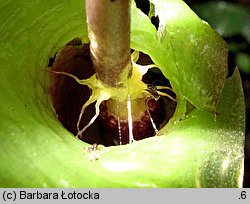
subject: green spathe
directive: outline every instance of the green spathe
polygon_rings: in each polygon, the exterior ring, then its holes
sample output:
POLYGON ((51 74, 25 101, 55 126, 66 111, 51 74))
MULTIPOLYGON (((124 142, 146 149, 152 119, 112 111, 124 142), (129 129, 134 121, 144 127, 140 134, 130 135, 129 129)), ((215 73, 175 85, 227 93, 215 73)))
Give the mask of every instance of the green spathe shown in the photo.
MULTIPOLYGON (((227 73, 227 45, 223 39, 205 22, 200 19, 182 0, 150 0, 154 5, 155 15, 159 17, 159 27, 158 31, 151 25, 148 17, 136 14, 134 22, 132 17, 132 30, 135 29, 135 40, 132 32, 132 45, 135 43, 137 49, 149 54, 153 60, 161 69, 165 75, 170 81, 173 88, 177 95, 179 104, 185 105, 187 100, 199 109, 215 112, 227 73), (140 42, 137 37, 137 31, 141 28, 141 30, 151 30, 145 32, 143 38, 147 43, 136 45, 140 42), (133 22, 136 24, 133 28, 133 22)), ((177 109, 177 115, 181 115, 186 111, 184 107, 179 106, 177 109)))
POLYGON ((183 31, 180 35, 163 37, 159 38, 156 30, 145 15, 132 4, 132 14, 131 48, 148 53, 170 80, 179 99, 178 112, 169 125, 162 129, 160 137, 149 138, 133 144, 120 147, 111 147, 95 162, 90 162, 83 152, 87 144, 78 140, 63 128, 56 118, 48 94, 48 75, 45 71, 49 58, 66 43, 76 36, 87 36, 87 30, 84 11, 84 2, 79 0, 73 1, 54 0, 50 1, 32 1, 26 2, 19 0, 13 2, 0 0, 0 28, 1 32, 0 47, 0 80, 0 159, 1 163, 0 173, 1 187, 240 187, 240 172, 242 168, 244 139, 244 103, 240 77, 238 71, 230 78, 226 80, 224 87, 225 73, 220 71, 221 75, 215 74, 218 70, 225 70, 225 64, 221 62, 221 69, 217 62, 220 58, 224 61, 225 43, 208 25, 203 23, 182 1, 160 1, 162 7, 167 2, 184 9, 186 17, 191 16, 192 24, 188 21, 184 23, 167 21, 175 32, 175 26, 183 31), (214 89, 218 90, 215 98, 220 98, 217 108, 218 116, 205 110, 214 108, 213 102, 196 94, 198 90, 208 93, 214 89), (189 41, 184 33, 193 31, 200 39, 194 47, 189 47, 189 41), (203 46, 205 42, 209 44, 209 53, 199 59, 200 52, 194 48, 199 48, 199 42, 203 46), (180 118, 185 112, 186 99, 198 108, 184 117, 180 118), (204 77, 209 77, 210 83, 204 88, 204 77), (200 64, 198 71, 193 70, 192 64, 200 64), (170 45, 166 39, 171 37, 172 51, 168 49, 170 45), (180 67, 181 74, 176 71, 177 61, 180 67), (180 46, 182 42, 187 42, 187 47, 180 46), (217 55, 212 55, 214 50, 218 51, 217 55), (211 44, 209 32, 213 36, 211 44), (221 86, 217 87, 217 77, 221 86), (208 62, 213 71, 208 68, 208 62), (217 42, 217 46, 212 42, 217 42), (203 36, 204 32, 208 34, 203 36))

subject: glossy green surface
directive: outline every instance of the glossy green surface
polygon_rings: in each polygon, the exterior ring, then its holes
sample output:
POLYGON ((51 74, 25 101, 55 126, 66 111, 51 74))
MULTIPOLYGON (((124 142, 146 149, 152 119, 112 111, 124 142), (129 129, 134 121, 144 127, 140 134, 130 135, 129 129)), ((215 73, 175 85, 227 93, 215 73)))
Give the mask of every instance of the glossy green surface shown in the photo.
MULTIPOLYGON (((198 18, 196 14, 181 0, 163 0, 155 1, 150 1, 155 4, 155 15, 159 16, 159 27, 158 31, 152 27, 150 33, 146 32, 143 37, 147 43, 138 45, 138 49, 150 54, 155 63, 160 67, 165 75, 170 81, 173 88, 179 98, 179 103, 185 102, 185 98, 197 108, 214 112, 222 90, 225 78, 227 74, 227 45, 215 31, 205 22, 198 18)), ((138 14, 136 21, 136 30, 144 30, 145 24, 149 24, 149 19, 146 17, 143 18, 138 14)), ((135 41, 132 35, 132 43, 135 41)), ((141 41, 136 39, 137 43, 141 41)), ((146 28, 148 30, 151 28, 146 28)))
POLYGON ((227 42, 229 43, 229 50, 235 55, 235 59, 236 63, 240 70, 242 72, 246 74, 250 74, 250 58, 249 54, 245 53, 250 42, 250 13, 248 9, 236 3, 224 2, 209 2, 197 4, 193 7, 199 16, 209 22, 215 30, 216 30, 223 36, 221 37, 227 38, 227 42))
MULTIPOLYGON (((224 42, 208 25, 204 23, 181 1, 168 1, 177 10, 184 15, 181 22, 177 19, 164 24, 161 31, 157 33, 147 17, 138 10, 133 3, 132 11, 131 47, 149 54, 170 80, 178 96, 178 109, 177 113, 170 123, 160 131, 161 136, 147 139, 128 145, 120 147, 112 147, 105 150, 98 161, 92 162, 84 155, 83 150, 88 144, 81 142, 63 128, 56 118, 48 94, 48 75, 45 71, 50 57, 71 39, 78 36, 87 36, 84 10, 84 2, 79 0, 69 1, 55 0, 45 1, 6 1, 0 0, 0 30, 1 34, 0 43, 0 142, 0 179, 1 187, 240 187, 240 171, 242 167, 244 139, 244 105, 240 77, 237 70, 232 78, 227 79, 217 108, 218 116, 205 110, 213 110, 222 90, 225 78, 225 58, 226 46, 224 42), (186 99, 198 108, 184 117, 186 99), (200 54, 208 43, 209 49, 205 54, 200 54), (190 34, 194 37, 194 42, 190 42, 190 34), (215 91, 215 96, 209 96, 215 91), (169 32, 164 32, 169 27, 169 32)), ((165 1, 159 1, 160 8, 164 9, 169 8, 165 1)))

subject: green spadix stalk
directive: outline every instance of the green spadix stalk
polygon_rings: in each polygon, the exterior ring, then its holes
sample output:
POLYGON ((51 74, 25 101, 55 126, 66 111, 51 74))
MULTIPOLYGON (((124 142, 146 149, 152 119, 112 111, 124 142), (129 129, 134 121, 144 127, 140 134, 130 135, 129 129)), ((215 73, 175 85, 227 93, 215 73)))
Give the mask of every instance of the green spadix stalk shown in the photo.
POLYGON ((90 41, 91 58, 98 78, 105 84, 109 86, 115 86, 119 81, 119 77, 123 70, 127 69, 129 75, 129 69, 131 65, 130 50, 130 12, 131 8, 130 4, 130 0, 86 0, 86 8, 88 28, 88 34, 90 41))

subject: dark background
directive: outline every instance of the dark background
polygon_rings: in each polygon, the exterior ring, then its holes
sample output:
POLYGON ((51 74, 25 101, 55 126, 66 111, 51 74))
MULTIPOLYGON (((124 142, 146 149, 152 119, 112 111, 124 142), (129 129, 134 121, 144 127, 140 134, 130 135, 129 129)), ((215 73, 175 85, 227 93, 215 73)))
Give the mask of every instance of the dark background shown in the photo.
MULTIPOLYGON (((248 0, 225 0, 225 2, 230 2, 243 5, 244 6, 249 9, 250 9, 250 1, 248 0)), ((211 2, 211 0, 210 1, 208 0, 184 0, 184 3, 185 1, 188 5, 192 6, 192 4, 204 2, 211 2)), ((223 1, 221 0, 213 0, 216 1, 223 1)))

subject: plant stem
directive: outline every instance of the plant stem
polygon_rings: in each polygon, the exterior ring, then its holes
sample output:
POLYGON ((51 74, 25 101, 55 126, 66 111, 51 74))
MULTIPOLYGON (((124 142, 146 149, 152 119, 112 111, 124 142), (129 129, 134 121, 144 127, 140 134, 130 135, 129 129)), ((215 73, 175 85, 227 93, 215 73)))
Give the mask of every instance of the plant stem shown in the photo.
MULTIPOLYGON (((130 49, 130 0, 86 0, 86 7, 88 27, 88 36, 90 40, 90 46, 91 56, 93 64, 97 77, 105 84, 109 86, 115 87, 119 82, 120 78, 119 77, 125 68, 127 68, 131 66, 130 49)), ((129 75, 129 68, 128 73, 129 75)))

